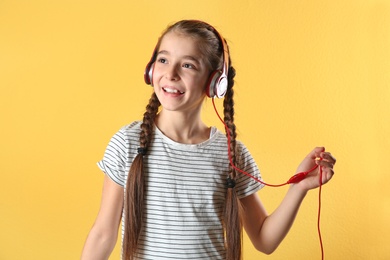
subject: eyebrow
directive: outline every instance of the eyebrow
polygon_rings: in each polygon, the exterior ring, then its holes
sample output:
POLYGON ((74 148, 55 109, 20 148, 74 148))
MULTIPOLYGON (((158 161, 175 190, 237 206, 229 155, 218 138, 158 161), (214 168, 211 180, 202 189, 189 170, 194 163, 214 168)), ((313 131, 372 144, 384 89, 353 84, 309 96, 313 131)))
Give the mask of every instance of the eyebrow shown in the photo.
MULTIPOLYGON (((197 59, 194 57, 190 55, 186 55, 182 57, 185 59, 191 60, 195 62, 200 63, 199 59, 197 59)), ((168 55, 170 54, 169 52, 165 50, 162 50, 158 52, 157 55, 162 54, 168 55)))

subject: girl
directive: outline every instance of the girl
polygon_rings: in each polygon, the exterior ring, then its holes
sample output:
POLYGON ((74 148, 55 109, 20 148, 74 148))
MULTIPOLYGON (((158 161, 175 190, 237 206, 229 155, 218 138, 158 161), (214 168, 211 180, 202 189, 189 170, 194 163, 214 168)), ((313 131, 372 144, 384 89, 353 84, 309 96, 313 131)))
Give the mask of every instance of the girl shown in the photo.
MULTIPOLYGON (((238 172, 229 162, 256 178, 261 179, 259 171, 250 153, 242 143, 236 140, 236 128, 234 123, 233 90, 235 71, 231 64, 226 42, 212 26, 201 21, 185 20, 176 23, 166 29, 159 40, 154 53, 145 73, 145 79, 154 89, 142 121, 136 121, 124 127, 113 136, 107 148, 103 160, 97 164, 105 174, 101 207, 96 220, 89 234, 82 253, 82 259, 107 259, 116 244, 118 226, 122 219, 122 259, 223 259, 234 260, 241 259, 241 247, 242 227, 244 227, 255 248, 267 254, 273 253, 290 229, 300 205, 308 190, 319 187, 319 170, 313 171, 298 183, 292 184, 280 206, 269 216, 256 193, 264 186, 247 175, 238 172), (206 126, 201 119, 201 108, 205 97, 224 97, 224 117, 228 138, 215 128, 206 126)), ((297 172, 309 171, 317 164, 322 170, 322 184, 332 179, 335 159, 320 146, 309 153, 298 167, 297 172)))

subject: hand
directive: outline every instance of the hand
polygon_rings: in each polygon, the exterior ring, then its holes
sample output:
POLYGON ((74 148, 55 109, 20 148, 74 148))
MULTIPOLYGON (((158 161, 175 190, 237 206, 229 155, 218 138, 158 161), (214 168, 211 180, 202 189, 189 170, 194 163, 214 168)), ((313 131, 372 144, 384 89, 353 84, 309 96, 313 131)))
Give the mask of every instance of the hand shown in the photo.
POLYGON ((312 150, 300 164, 297 169, 297 173, 306 172, 313 168, 317 164, 318 168, 308 174, 305 179, 294 185, 299 185, 303 190, 308 190, 316 188, 320 186, 320 168, 322 171, 322 184, 326 183, 333 177, 334 173, 333 167, 336 162, 336 159, 329 152, 325 152, 325 147, 317 147, 312 150))

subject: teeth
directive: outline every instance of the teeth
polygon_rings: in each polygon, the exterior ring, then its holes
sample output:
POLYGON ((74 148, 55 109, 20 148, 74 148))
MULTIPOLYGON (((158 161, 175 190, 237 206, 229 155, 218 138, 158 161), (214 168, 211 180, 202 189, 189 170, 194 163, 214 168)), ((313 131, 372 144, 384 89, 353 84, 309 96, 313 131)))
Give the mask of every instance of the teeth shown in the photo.
POLYGON ((175 89, 165 88, 163 89, 168 93, 174 93, 174 94, 178 93, 182 94, 185 92, 181 92, 175 89))

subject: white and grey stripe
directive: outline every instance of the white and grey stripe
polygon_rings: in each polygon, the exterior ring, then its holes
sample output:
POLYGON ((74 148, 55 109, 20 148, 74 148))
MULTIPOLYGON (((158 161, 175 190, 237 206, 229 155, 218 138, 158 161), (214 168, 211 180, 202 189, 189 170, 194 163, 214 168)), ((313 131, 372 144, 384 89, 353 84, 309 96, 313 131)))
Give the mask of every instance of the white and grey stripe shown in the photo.
MULTIPOLYGON (((176 143, 162 134, 159 129, 155 128, 152 142, 144 159, 145 166, 146 190, 144 229, 140 241, 140 252, 139 259, 225 259, 225 253, 223 231, 221 221, 223 208, 225 203, 226 183, 229 167, 227 151, 227 139, 223 134, 214 128, 209 140, 202 143, 193 145, 176 143)), ((134 122, 118 131, 112 138, 108 145, 103 158, 98 165, 112 180, 124 187, 131 164, 136 155, 139 144, 140 122, 134 122)), ((240 157, 238 167, 260 179, 260 174, 256 164, 248 150, 241 142, 237 142, 240 157)), ((236 184, 237 195, 241 198, 256 192, 264 186, 243 174, 239 174, 236 184)))

